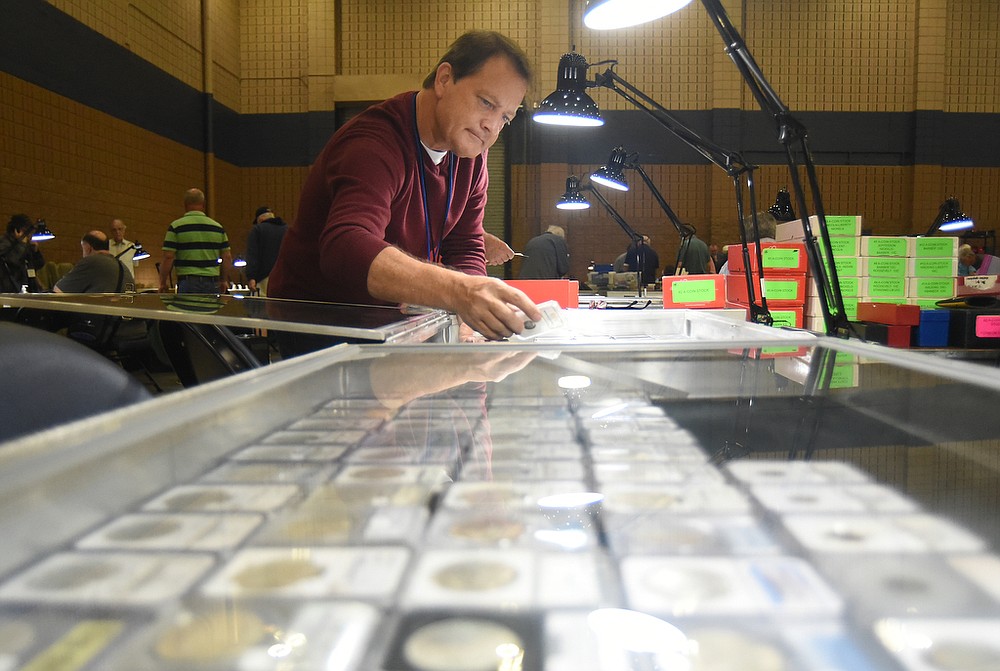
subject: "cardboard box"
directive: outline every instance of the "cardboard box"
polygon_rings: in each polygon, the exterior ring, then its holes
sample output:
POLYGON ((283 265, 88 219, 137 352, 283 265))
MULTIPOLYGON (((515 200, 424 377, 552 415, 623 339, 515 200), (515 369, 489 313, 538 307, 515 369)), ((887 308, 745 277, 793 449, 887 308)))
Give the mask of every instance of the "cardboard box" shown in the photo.
POLYGON ((907 273, 907 263, 908 259, 904 257, 861 257, 860 264, 861 276, 876 277, 906 277, 907 273))
MULTIPOLYGON (((808 261, 804 244, 796 242, 764 242, 760 244, 762 259, 765 275, 778 274, 796 274, 805 273, 808 266, 808 261)), ((741 245, 734 245, 729 247, 728 267, 730 274, 738 274, 744 272, 744 267, 741 245)), ((756 243, 748 243, 748 249, 750 257, 751 270, 756 273, 759 269, 756 254, 756 243)))
MULTIPOLYGON (((861 257, 857 256, 838 256, 834 258, 834 266, 837 272, 838 278, 851 277, 858 277, 862 275, 861 268, 861 257)), ((830 274, 829 265, 824 256, 824 266, 828 274, 830 274)), ((811 265, 807 272, 811 275, 812 271, 811 265)))
POLYGON ((949 310, 949 330, 948 345, 952 347, 973 348, 1000 348, 1000 310, 994 309, 980 309, 958 308, 949 310))
POLYGON ((897 299, 900 301, 908 297, 906 279, 901 277, 897 278, 883 277, 861 277, 860 295, 859 298, 866 300, 875 299, 897 299))
POLYGON ((664 276, 662 280, 663 296, 663 308, 721 308, 726 306, 726 276, 715 274, 700 275, 664 276))
MULTIPOLYGON (((861 235, 862 223, 862 217, 854 215, 826 215, 827 234, 831 237, 857 237, 861 235)), ((801 241, 805 239, 802 220, 796 220, 776 224, 776 241, 801 241)), ((810 226, 815 237, 819 239, 819 226, 817 214, 809 217, 810 226)))
POLYGON ((579 283, 575 280, 555 279, 557 280, 506 280, 506 283, 524 292, 533 302, 539 303, 554 299, 562 308, 579 308, 579 283))
POLYGON ((914 305, 872 302, 860 301, 857 307, 857 321, 871 322, 885 324, 895 325, 918 326, 920 322, 920 308, 914 305))
MULTIPOLYGON (((861 255, 861 237, 830 237, 830 243, 834 258, 841 257, 857 257, 861 255)), ((821 255, 825 256, 825 250, 821 243, 820 248, 821 255)))
POLYGON ((957 259, 957 254, 959 239, 956 237, 943 236, 941 237, 913 237, 907 238, 908 242, 908 249, 907 256, 912 257, 949 257, 957 259))
POLYGON ((860 256, 888 257, 907 257, 908 247, 908 238, 901 236, 860 236, 861 247, 860 256))
POLYGON ((924 298, 928 299, 933 298, 938 299, 955 297, 958 280, 954 277, 945 278, 933 277, 926 278, 909 278, 907 281, 907 295, 911 298, 924 298))
MULTIPOLYGON (((842 297, 846 298, 851 297, 855 298, 859 296, 860 292, 861 280, 857 277, 838 277, 842 297)), ((807 296, 819 296, 819 288, 812 276, 808 276, 807 287, 807 296)))
MULTIPOLYGON (((819 296, 808 296, 804 307, 806 316, 817 316, 822 317, 822 306, 819 296)), ((857 320, 857 307, 860 299, 854 297, 843 297, 844 301, 845 316, 851 321, 857 320)))
MULTIPOLYGON (((772 276, 765 274, 762 287, 759 275, 753 275, 755 297, 765 296, 769 307, 801 307, 805 301, 805 288, 806 282, 805 273, 797 275, 790 275, 772 276)), ((746 279, 744 274, 726 276, 726 295, 728 301, 748 305, 749 301, 746 279)))

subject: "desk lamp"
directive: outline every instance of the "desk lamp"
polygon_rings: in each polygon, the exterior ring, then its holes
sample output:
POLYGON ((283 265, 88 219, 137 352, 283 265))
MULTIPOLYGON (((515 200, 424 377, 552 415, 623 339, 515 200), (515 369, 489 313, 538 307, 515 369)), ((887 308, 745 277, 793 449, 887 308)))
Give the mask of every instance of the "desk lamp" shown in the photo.
POLYGON ((54 233, 49 229, 45 220, 40 218, 35 222, 35 230, 31 237, 31 242, 37 242, 50 240, 55 237, 54 233))
POLYGON ((970 229, 974 227, 974 221, 961 210, 959 201, 953 196, 945 200, 940 207, 936 217, 925 235, 932 236, 936 231, 949 232, 960 231, 970 229))
MULTIPOLYGON (((816 171, 809 150, 805 126, 794 118, 767 81, 719 0, 701 0, 725 45, 725 51, 734 63, 762 110, 771 114, 775 122, 779 142, 784 146, 791 180, 804 230, 807 253, 820 290, 820 301, 827 333, 846 337, 850 330, 835 265, 823 265, 820 244, 828 259, 833 257, 816 171), (819 239, 814 236, 799 169, 800 165, 796 152, 800 153, 817 216, 819 239)), ((678 123, 666 110, 615 73, 613 66, 590 82, 579 79, 573 85, 584 88, 600 86, 610 88, 637 107, 645 111, 676 136, 727 172, 734 179, 742 242, 746 250, 746 236, 743 232, 742 193, 738 183, 739 176, 746 173, 752 214, 754 237, 759 240, 752 172, 755 167, 743 161, 738 154, 726 151, 678 123)), ((683 0, 591 0, 583 17, 586 25, 594 29, 618 28, 660 18, 690 3, 683 0)), ((755 315, 751 306, 751 318, 756 321, 764 315, 755 315)))
POLYGON ((675 265, 675 275, 681 275, 683 268, 683 260, 691 238, 694 234, 694 229, 689 225, 682 223, 639 162, 637 153, 629 154, 621 145, 612 150, 607 164, 598 168, 590 176, 590 181, 616 190, 629 191, 629 186, 624 173, 624 169, 631 169, 638 172, 643 181, 679 235, 681 240, 675 265))
POLYGON ((150 254, 143 247, 138 241, 136 241, 120 252, 114 258, 119 258, 130 250, 136 250, 131 260, 137 261, 149 258, 150 254))
POLYGON ((782 187, 778 192, 774 204, 768 209, 778 222, 787 222, 797 219, 792 206, 789 192, 786 187, 782 187))

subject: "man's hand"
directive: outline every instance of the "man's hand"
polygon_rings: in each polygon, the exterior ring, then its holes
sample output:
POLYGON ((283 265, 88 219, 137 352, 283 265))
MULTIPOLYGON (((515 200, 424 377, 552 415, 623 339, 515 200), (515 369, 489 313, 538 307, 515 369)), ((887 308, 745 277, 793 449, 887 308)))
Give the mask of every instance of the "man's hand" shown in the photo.
POLYGON ((536 305, 522 292, 497 279, 479 276, 464 276, 455 305, 451 307, 466 324, 489 339, 501 339, 523 331, 525 319, 540 321, 543 317, 536 305))
POLYGON ((515 254, 513 250, 501 239, 489 233, 484 232, 485 254, 487 265, 500 265, 514 258, 515 254))

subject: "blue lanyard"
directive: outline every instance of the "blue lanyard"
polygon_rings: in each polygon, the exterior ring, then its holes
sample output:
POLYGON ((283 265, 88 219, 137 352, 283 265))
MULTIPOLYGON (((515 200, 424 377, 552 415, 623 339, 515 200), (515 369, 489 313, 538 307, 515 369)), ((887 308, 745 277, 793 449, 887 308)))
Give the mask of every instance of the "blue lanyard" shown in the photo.
POLYGON ((426 184, 424 157, 425 151, 420 140, 417 119, 416 94, 414 94, 413 102, 414 118, 413 124, 416 153, 416 159, 420 166, 419 175, 426 235, 427 255, 428 261, 433 263, 440 261, 440 250, 452 203, 455 179, 455 168, 456 158, 453 152, 449 152, 449 170, 446 206, 441 227, 441 237, 435 246, 432 241, 432 234, 426 184))

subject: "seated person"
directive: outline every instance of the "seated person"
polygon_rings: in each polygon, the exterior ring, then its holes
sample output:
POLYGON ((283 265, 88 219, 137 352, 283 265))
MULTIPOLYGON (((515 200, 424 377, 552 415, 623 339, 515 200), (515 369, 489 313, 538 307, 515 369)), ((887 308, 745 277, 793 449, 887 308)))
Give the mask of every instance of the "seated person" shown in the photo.
POLYGON ((962 244, 958 250, 958 276, 964 276, 975 275, 977 272, 978 260, 976 255, 969 244, 962 244))
POLYGON ((57 293, 104 293, 121 292, 129 274, 124 265, 109 253, 109 240, 106 234, 98 230, 94 230, 85 234, 81 240, 82 258, 70 271, 56 282, 53 291, 57 293))

